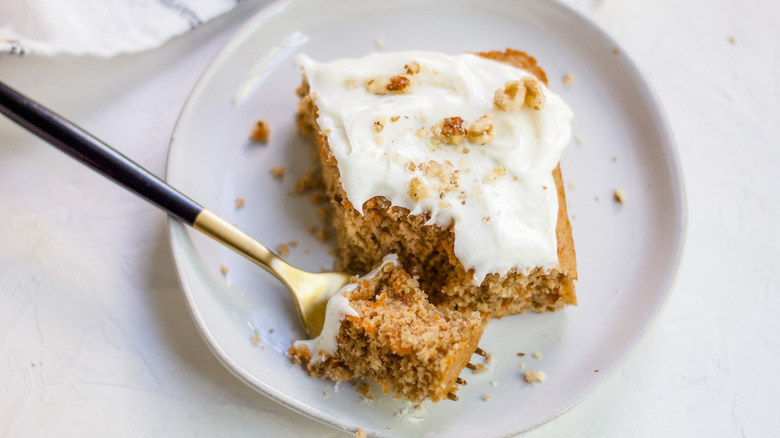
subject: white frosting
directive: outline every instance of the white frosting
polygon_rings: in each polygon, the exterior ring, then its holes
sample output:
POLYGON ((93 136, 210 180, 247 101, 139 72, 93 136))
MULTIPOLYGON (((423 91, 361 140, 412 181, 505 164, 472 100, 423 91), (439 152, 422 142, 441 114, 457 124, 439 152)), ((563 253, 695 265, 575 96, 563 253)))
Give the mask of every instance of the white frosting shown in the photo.
POLYGON ((375 53, 360 59, 346 59, 320 64, 302 54, 297 59, 307 77, 319 111, 317 122, 326 135, 338 165, 342 185, 350 202, 358 208, 374 196, 385 196, 393 205, 408 208, 413 215, 429 211, 432 223, 445 227, 454 222, 454 252, 466 269, 474 269, 474 284, 480 284, 488 272, 504 275, 514 267, 524 274, 537 267, 551 269, 558 265, 556 233, 558 201, 552 172, 571 137, 571 111, 561 98, 544 87, 546 103, 540 111, 525 106, 518 110, 502 111, 494 107, 494 93, 509 81, 517 81, 531 73, 491 60, 469 54, 451 56, 432 52, 375 53), (465 141, 459 145, 469 150, 446 144, 439 148, 431 144, 431 136, 416 136, 419 128, 428 128, 447 117, 460 117, 469 124, 487 114, 493 115, 495 139, 482 146, 465 141), (414 77, 411 93, 378 95, 367 90, 366 82, 380 76, 387 77, 405 73, 404 66, 414 61, 422 67, 414 77), (458 190, 442 191, 440 183, 419 168, 410 171, 409 163, 421 164, 432 160, 443 164, 448 171, 458 171, 458 190), (423 182, 431 196, 415 200, 409 195, 409 182, 416 177, 423 182), (374 122, 400 116, 395 122, 386 122, 381 132, 376 132, 374 122), (496 178, 490 175, 500 165, 507 173, 496 178))
POLYGON ((362 280, 374 278, 387 263, 391 263, 399 267, 398 259, 395 254, 388 254, 383 259, 379 266, 364 276, 362 276, 358 282, 348 284, 341 289, 332 297, 329 300, 326 307, 326 315, 323 329, 318 337, 308 340, 299 340, 294 343, 295 348, 301 345, 306 345, 311 355, 311 363, 316 364, 335 354, 338 344, 338 335, 342 320, 348 315, 357 317, 361 317, 350 305, 345 293, 356 289, 362 280))

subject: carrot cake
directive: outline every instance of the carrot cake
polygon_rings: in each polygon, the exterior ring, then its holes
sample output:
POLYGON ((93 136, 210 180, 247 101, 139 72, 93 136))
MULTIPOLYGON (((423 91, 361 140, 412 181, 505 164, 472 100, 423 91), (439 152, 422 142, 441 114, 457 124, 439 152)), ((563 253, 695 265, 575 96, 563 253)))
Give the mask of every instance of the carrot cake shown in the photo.
POLYGON ((576 263, 559 162, 561 154, 570 141, 572 112, 562 99, 546 87, 546 76, 535 59, 522 52, 509 49, 503 52, 451 55, 429 52, 377 53, 362 58, 320 63, 302 54, 297 60, 303 70, 298 119, 301 132, 313 139, 320 152, 324 180, 330 197, 342 268, 357 273, 369 271, 388 253, 394 253, 439 310, 479 311, 486 318, 531 311, 546 312, 575 303, 576 263))
POLYGON ((477 312, 464 312, 432 306, 414 278, 401 268, 395 255, 387 255, 374 271, 361 278, 356 277, 328 302, 325 326, 316 339, 295 342, 289 353, 295 362, 306 364, 312 375, 343 381, 361 376, 379 383, 385 392, 391 390, 398 396, 417 402, 425 400, 440 401, 456 391, 456 380, 476 348, 482 332, 481 318, 477 312))

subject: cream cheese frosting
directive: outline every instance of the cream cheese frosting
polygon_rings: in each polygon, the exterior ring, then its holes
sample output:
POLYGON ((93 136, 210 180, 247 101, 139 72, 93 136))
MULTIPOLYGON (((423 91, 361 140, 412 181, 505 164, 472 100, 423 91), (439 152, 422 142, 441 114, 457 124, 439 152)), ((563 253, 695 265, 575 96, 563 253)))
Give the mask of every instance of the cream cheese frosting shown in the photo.
POLYGON ((347 316, 361 317, 351 306, 348 299, 345 294, 357 288, 361 280, 371 279, 375 277, 387 263, 391 263, 399 267, 397 255, 393 254, 387 254, 376 268, 355 282, 347 284, 332 297, 329 300, 326 307, 326 314, 323 329, 318 337, 308 340, 299 340, 294 343, 294 347, 305 345, 308 349, 311 355, 311 359, 310 363, 315 364, 319 363, 335 354, 338 346, 338 335, 342 320, 347 316))
POLYGON ((513 268, 526 275, 535 268, 552 269, 558 265, 556 232, 558 201, 552 172, 570 140, 572 112, 562 99, 540 83, 546 101, 539 110, 525 106, 507 111, 499 109, 494 102, 495 93, 511 81, 520 81, 533 75, 523 70, 472 54, 450 55, 431 52, 373 53, 363 58, 320 63, 302 54, 296 60, 306 75, 318 109, 317 124, 326 135, 332 152, 337 162, 343 188, 350 202, 357 207, 376 196, 384 196, 395 206, 405 207, 413 214, 430 213, 430 223, 445 227, 453 225, 455 254, 466 269, 474 269, 473 283, 480 284, 488 273, 504 275, 513 268), (446 118, 460 117, 466 126, 475 124, 483 115, 492 120, 492 138, 487 142, 465 140, 456 145, 440 141, 432 128, 446 118), (376 84, 400 74, 409 80, 408 87, 400 93, 377 93, 376 84))

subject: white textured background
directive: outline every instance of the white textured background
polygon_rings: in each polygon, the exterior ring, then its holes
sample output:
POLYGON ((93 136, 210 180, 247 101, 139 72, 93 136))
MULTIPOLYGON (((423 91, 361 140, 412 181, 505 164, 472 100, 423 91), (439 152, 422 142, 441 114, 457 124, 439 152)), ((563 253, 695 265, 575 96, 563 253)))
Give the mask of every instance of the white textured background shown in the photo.
MULTIPOLYGON (((638 63, 661 98, 677 140, 687 186, 689 224, 684 257, 675 291, 657 324, 628 362, 591 397, 555 420, 525 435, 531 437, 777 436, 780 425, 780 235, 780 189, 777 176, 780 163, 780 2, 773 0, 570 0, 566 1, 602 25, 638 63)), ((164 215, 3 119, 0 123, 0 436, 341 436, 334 431, 269 402, 238 381, 218 363, 199 336, 184 304, 169 251, 164 215)), ((0 57, 0 78, 93 132, 157 174, 163 174, 168 140, 180 108, 202 70, 244 19, 268 2, 256 0, 154 51, 111 59, 73 58, 0 57)))

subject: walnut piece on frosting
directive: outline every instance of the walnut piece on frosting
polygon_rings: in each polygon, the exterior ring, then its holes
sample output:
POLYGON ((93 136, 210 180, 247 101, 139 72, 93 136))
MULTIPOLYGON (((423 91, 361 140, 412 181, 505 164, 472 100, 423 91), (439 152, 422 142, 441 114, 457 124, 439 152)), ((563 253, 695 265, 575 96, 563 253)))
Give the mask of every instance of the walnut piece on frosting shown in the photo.
POLYGON ((467 133, 462 117, 450 117, 444 119, 436 124, 430 129, 436 140, 437 140, 443 143, 455 145, 460 144, 466 137, 467 133))
POLYGON ((470 142, 480 145, 484 145, 492 141, 495 137, 493 126, 493 115, 488 114, 481 117, 469 126, 467 137, 470 142))
POLYGON ((535 110, 540 110, 544 107, 545 97, 541 84, 538 79, 532 76, 527 76, 521 79, 526 91, 525 96, 525 105, 535 110))
POLYGON ((525 87, 518 81, 510 81, 505 83, 504 88, 496 90, 494 98, 494 103, 497 108, 504 111, 511 111, 520 109, 524 103, 526 91, 525 87))
POLYGON ((404 68, 406 72, 406 74, 411 75, 412 75, 416 74, 420 72, 420 66, 417 62, 413 61, 405 65, 404 68))
POLYGON ((366 83, 366 87, 369 92, 379 95, 394 94, 407 94, 411 93, 413 79, 408 75, 396 75, 391 77, 382 76, 371 79, 366 83))
POLYGON ((409 196, 415 201, 419 201, 427 197, 428 197, 428 191, 426 187, 422 181, 419 178, 415 177, 410 180, 409 186, 409 196))
POLYGON ((504 89, 499 89, 495 91, 494 102, 495 106, 501 110, 506 111, 518 110, 524 105, 535 110, 541 110, 544 106, 546 100, 542 86, 538 79, 532 76, 527 76, 518 81, 512 81, 505 83, 504 89))

